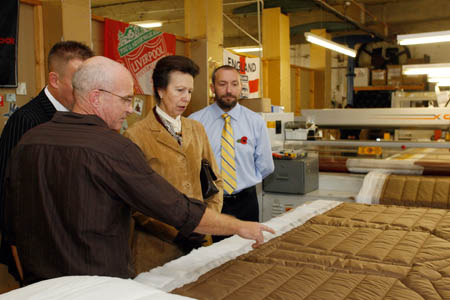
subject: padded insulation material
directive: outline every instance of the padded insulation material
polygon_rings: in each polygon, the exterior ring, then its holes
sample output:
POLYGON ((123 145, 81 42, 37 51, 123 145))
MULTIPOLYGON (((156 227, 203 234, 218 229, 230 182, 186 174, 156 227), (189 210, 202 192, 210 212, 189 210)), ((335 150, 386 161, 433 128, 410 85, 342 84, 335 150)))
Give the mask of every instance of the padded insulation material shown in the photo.
POLYGON ((448 209, 450 208, 450 177, 446 176, 445 177, 425 176, 413 176, 391 175, 386 179, 380 198, 380 204, 425 207, 443 208, 448 209))
POLYGON ((173 291, 174 293, 199 299, 295 299, 372 299, 450 299, 450 211, 439 209, 344 203, 322 215, 314 217, 304 224, 246 254, 242 255, 203 275, 196 281, 173 291))

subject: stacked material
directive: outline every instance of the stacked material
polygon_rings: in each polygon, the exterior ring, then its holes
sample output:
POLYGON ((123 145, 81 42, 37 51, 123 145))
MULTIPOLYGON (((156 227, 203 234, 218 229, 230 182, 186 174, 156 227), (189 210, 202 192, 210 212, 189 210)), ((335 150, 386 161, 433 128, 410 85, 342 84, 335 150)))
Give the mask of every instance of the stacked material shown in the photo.
POLYGON ((349 203, 343 203, 335 208, 272 240, 261 247, 226 263, 208 272, 195 281, 173 291, 174 293, 200 299, 328 299, 334 300, 349 299, 406 299, 450 299, 450 212, 442 209, 403 207, 349 203))
POLYGON ((366 173, 375 170, 382 170, 393 174, 416 175, 429 175, 450 176, 450 153, 447 149, 435 148, 408 148, 399 153, 392 155, 384 153, 383 159, 377 158, 352 158, 336 155, 319 155, 319 170, 322 172, 326 171, 335 172, 366 173))
POLYGON ((371 171, 366 175, 361 189, 356 199, 358 203, 374 204, 395 205, 419 207, 428 207, 450 209, 450 177, 446 176, 427 176, 399 175, 391 174, 380 171, 371 171))
POLYGON ((428 207, 450 209, 450 177, 437 176, 414 176, 390 175, 386 177, 380 197, 380 203, 388 205, 397 205, 423 207, 428 207))
POLYGON ((422 175, 424 167, 415 164, 415 161, 409 159, 407 160, 399 160, 391 159, 393 160, 377 159, 347 159, 346 164, 347 170, 352 173, 366 173, 372 170, 382 170, 386 172, 394 173, 399 174, 403 174, 422 175))

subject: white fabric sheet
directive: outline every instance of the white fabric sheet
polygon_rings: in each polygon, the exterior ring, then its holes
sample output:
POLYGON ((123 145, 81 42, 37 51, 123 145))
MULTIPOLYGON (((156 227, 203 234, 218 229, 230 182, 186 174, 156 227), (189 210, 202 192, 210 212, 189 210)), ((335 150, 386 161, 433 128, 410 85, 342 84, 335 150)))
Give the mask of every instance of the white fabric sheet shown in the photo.
POLYGON ((375 204, 379 204, 379 200, 381 195, 382 189, 387 178, 390 174, 390 172, 383 170, 379 170, 375 171, 371 171, 366 175, 364 179, 363 184, 356 198, 356 203, 375 204))
MULTIPOLYGON (((166 264, 161 267, 154 268, 148 272, 144 272, 138 275, 134 280, 148 286, 169 292, 184 285, 196 280, 203 274, 224 263, 252 250, 251 245, 252 241, 243 239, 237 236, 233 236, 207 247, 203 247, 193 251, 189 254, 166 264)), ((265 242, 303 224, 311 218, 315 216, 323 213, 341 204, 339 201, 318 200, 311 203, 305 204, 294 209, 278 217, 272 219, 265 223, 276 231, 275 235, 268 233, 264 233, 265 242)))
POLYGON ((183 300, 192 299, 192 298, 171 294, 141 284, 130 279, 123 279, 111 277, 91 276, 67 276, 43 281, 0 295, 1 300, 91 300, 183 300))

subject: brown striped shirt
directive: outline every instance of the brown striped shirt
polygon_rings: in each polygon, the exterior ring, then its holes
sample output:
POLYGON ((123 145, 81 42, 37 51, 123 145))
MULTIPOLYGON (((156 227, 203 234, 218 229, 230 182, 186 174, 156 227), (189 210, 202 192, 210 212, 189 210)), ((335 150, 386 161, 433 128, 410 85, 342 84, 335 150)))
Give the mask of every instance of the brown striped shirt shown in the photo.
POLYGON ((130 263, 129 236, 130 208, 134 208, 175 227, 187 235, 198 225, 205 209, 203 202, 188 198, 179 192, 149 167, 140 149, 133 143, 107 127, 106 123, 97 116, 57 112, 52 120, 27 132, 13 152, 6 176, 6 219, 5 234, 8 242, 16 245, 24 268, 26 283, 67 275, 101 275, 128 278, 134 276, 130 263))

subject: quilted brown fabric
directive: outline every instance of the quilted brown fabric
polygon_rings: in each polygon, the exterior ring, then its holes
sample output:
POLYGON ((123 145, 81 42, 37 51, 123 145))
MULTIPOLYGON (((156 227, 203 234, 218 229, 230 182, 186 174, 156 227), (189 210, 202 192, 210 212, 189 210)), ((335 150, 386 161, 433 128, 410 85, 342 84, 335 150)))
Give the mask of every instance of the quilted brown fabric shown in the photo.
POLYGON ((344 203, 329 212, 311 219, 306 223, 248 253, 237 258, 203 275, 195 282, 173 291, 175 293, 199 299, 288 299, 328 299, 332 300, 355 299, 381 300, 392 299, 400 300, 407 299, 450 299, 450 212, 443 209, 403 207, 349 203, 344 203))
POLYGON ((442 208, 449 209, 450 207, 450 177, 417 176, 409 175, 390 175, 386 180, 380 199, 380 204, 393 205, 442 208))

